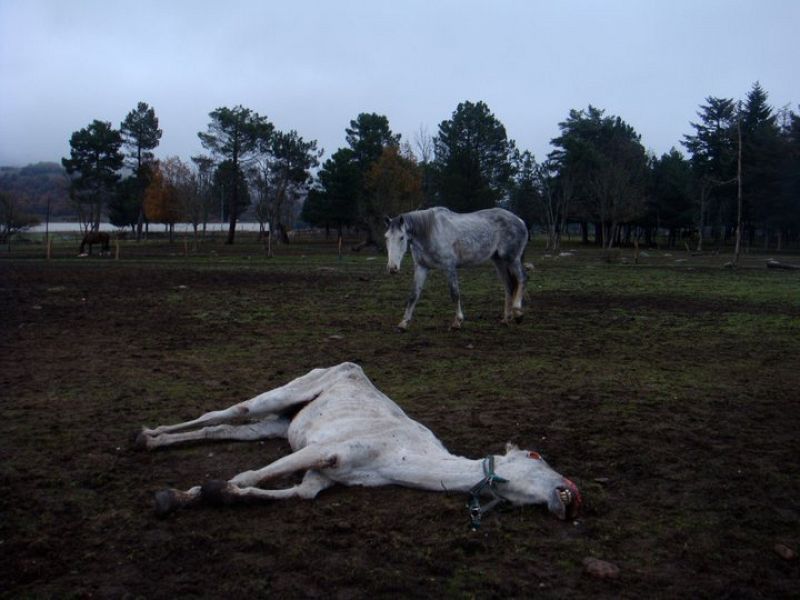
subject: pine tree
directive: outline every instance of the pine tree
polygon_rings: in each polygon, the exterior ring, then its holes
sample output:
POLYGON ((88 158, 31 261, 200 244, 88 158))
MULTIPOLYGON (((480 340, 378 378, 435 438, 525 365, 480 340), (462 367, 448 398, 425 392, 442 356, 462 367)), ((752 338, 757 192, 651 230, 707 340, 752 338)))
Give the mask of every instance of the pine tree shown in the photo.
POLYGON ((435 162, 438 197, 442 204, 458 211, 471 211, 495 206, 506 195, 512 172, 511 158, 514 150, 514 142, 508 139, 505 128, 482 101, 475 103, 467 101, 458 105, 451 118, 442 122, 437 136, 434 140, 435 162))
POLYGON ((88 221, 94 229, 98 229, 104 200, 112 196, 120 176, 118 172, 122 167, 123 157, 119 150, 122 143, 120 132, 112 128, 109 122, 94 120, 89 126, 73 133, 70 139, 70 158, 62 158, 62 164, 71 178, 70 195, 79 205, 88 204, 90 208, 90 215, 88 221))
POLYGON ((777 122, 777 116, 767 102, 767 94, 757 81, 746 97, 741 116, 743 146, 742 153, 742 169, 745 223, 749 223, 750 240, 752 244, 756 224, 763 229, 765 245, 770 239, 770 230, 779 227, 783 217, 779 208, 780 198, 780 181, 781 159, 784 149, 784 145, 777 122))
POLYGON ((733 99, 706 97, 706 105, 701 105, 699 113, 700 121, 691 123, 691 127, 696 131, 693 135, 685 135, 682 143, 687 149, 690 155, 696 198, 696 209, 698 229, 698 250, 702 250, 705 226, 712 218, 717 232, 723 223, 727 224, 729 232, 735 220, 735 188, 732 184, 737 178, 736 158, 737 154, 737 107, 733 99))
MULTIPOLYGON (((206 132, 198 132, 202 145, 222 161, 226 161, 233 172, 230 177, 231 188, 228 209, 229 229, 226 244, 234 244, 236 224, 241 206, 246 195, 246 186, 243 186, 245 167, 255 159, 262 148, 268 144, 275 127, 264 117, 240 105, 233 108, 221 107, 209 113, 211 119, 206 132)), ((247 201, 249 205, 249 195, 247 201)))
POLYGON ((141 239, 142 228, 144 220, 144 214, 143 203, 144 191, 149 183, 148 174, 144 172, 144 167, 152 163, 155 157, 151 151, 159 145, 162 134, 154 109, 144 102, 139 102, 136 108, 130 111, 121 124, 120 130, 123 143, 128 152, 128 165, 133 172, 139 188, 127 192, 135 192, 131 198, 137 201, 139 206, 136 234, 137 242, 141 239))

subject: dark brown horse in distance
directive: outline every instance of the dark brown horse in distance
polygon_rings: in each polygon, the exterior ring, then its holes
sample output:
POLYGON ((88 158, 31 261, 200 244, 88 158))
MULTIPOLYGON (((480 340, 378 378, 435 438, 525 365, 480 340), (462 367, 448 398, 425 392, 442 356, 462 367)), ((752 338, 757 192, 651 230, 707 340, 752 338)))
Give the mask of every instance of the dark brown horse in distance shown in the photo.
POLYGON ((92 246, 95 244, 101 244, 101 254, 110 254, 110 237, 108 233, 97 231, 89 231, 84 236, 81 243, 79 251, 79 256, 86 256, 85 248, 88 244, 88 255, 92 255, 92 246))

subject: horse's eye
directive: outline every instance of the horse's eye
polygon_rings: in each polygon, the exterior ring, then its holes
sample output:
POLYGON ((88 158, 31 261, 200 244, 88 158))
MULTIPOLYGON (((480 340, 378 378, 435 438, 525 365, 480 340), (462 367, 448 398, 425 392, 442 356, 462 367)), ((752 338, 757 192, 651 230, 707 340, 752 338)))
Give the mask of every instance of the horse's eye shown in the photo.
POLYGON ((401 235, 400 237, 400 241, 404 241, 405 238, 406 237, 401 235))

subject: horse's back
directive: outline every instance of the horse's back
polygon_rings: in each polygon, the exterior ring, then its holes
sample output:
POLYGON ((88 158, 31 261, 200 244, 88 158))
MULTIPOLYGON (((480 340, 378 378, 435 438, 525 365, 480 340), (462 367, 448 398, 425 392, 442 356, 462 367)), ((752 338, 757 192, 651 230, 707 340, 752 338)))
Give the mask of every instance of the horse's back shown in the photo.
POLYGON ((288 435, 290 443, 295 450, 311 443, 328 443, 371 434, 381 429, 407 425, 410 420, 405 413, 396 403, 383 393, 365 376, 358 376, 337 381, 324 390, 294 416, 290 425, 288 435))
POLYGON ((519 257, 527 244, 528 236, 527 228, 522 220, 511 212, 501 208, 490 208, 468 213, 455 213, 448 211, 449 215, 442 213, 442 217, 448 219, 456 231, 458 240, 463 244, 471 241, 475 244, 483 246, 491 255, 510 260, 519 257))

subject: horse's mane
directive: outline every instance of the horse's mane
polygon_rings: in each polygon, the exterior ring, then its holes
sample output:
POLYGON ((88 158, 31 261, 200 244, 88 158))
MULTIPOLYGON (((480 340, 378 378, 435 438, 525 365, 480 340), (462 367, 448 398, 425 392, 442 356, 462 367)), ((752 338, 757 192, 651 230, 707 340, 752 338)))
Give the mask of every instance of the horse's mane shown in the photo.
POLYGON ((423 243, 430 241, 433 232, 435 228, 435 219, 437 208, 413 211, 402 214, 408 231, 418 242, 423 243))

